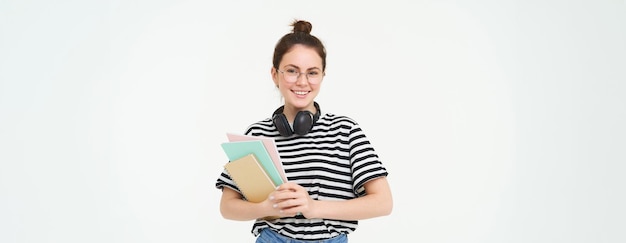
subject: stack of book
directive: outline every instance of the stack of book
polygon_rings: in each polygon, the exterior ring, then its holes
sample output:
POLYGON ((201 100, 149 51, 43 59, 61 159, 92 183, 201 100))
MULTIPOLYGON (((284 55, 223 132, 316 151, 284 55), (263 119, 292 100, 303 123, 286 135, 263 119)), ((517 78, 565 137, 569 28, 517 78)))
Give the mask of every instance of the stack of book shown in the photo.
POLYGON ((274 191, 276 187, 287 181, 278 152, 276 145, 272 138, 226 133, 229 141, 221 144, 222 148, 226 154, 229 160, 224 166, 246 200, 253 202, 261 202, 265 200, 270 193, 274 191))

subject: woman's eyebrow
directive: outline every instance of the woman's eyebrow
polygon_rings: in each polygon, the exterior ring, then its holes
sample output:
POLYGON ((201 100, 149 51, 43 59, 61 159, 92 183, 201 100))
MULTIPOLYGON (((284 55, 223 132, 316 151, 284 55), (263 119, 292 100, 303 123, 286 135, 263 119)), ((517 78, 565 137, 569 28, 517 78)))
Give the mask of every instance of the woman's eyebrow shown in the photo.
MULTIPOLYGON (((297 69, 300 70, 300 67, 297 66, 292 64, 288 64, 286 65, 282 68, 292 67, 297 69)), ((313 69, 321 70, 321 68, 317 67, 313 67, 306 69, 309 70, 315 70, 313 69)))
POLYGON ((297 66, 292 64, 288 64, 283 67, 283 68, 292 67, 297 69, 301 69, 297 66))

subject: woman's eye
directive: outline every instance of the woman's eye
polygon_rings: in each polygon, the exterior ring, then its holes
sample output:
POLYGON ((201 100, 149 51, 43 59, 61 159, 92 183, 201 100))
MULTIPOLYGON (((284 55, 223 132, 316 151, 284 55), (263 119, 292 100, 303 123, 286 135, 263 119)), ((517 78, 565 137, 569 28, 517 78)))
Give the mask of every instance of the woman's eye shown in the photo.
POLYGON ((287 69, 286 72, 292 74, 296 74, 299 72, 297 70, 293 69, 287 69))

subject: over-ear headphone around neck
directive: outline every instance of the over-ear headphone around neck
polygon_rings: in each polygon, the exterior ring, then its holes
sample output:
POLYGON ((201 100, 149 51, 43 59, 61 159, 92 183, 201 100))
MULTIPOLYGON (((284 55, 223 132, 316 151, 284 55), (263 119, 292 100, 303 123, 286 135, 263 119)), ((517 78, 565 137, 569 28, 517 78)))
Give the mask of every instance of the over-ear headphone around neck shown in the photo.
POLYGON ((282 106, 275 110, 272 116, 272 120, 277 129, 281 136, 288 137, 294 134, 303 135, 307 134, 312 128, 315 123, 320 117, 321 111, 317 102, 313 102, 316 109, 316 113, 314 114, 307 110, 301 111, 297 113, 293 122, 293 131, 289 123, 289 122, 285 115, 283 114, 284 106, 282 106))

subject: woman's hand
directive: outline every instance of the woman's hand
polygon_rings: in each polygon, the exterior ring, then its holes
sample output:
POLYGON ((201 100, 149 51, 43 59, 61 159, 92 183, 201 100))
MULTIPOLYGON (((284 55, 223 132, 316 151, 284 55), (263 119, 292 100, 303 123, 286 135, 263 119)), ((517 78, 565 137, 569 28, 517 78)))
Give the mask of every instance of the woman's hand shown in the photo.
POLYGON ((291 182, 286 182, 278 187, 270 196, 269 199, 272 203, 273 207, 281 217, 295 216, 300 213, 304 216, 308 217, 312 216, 315 201, 309 195, 306 189, 299 185, 295 183, 291 182))

